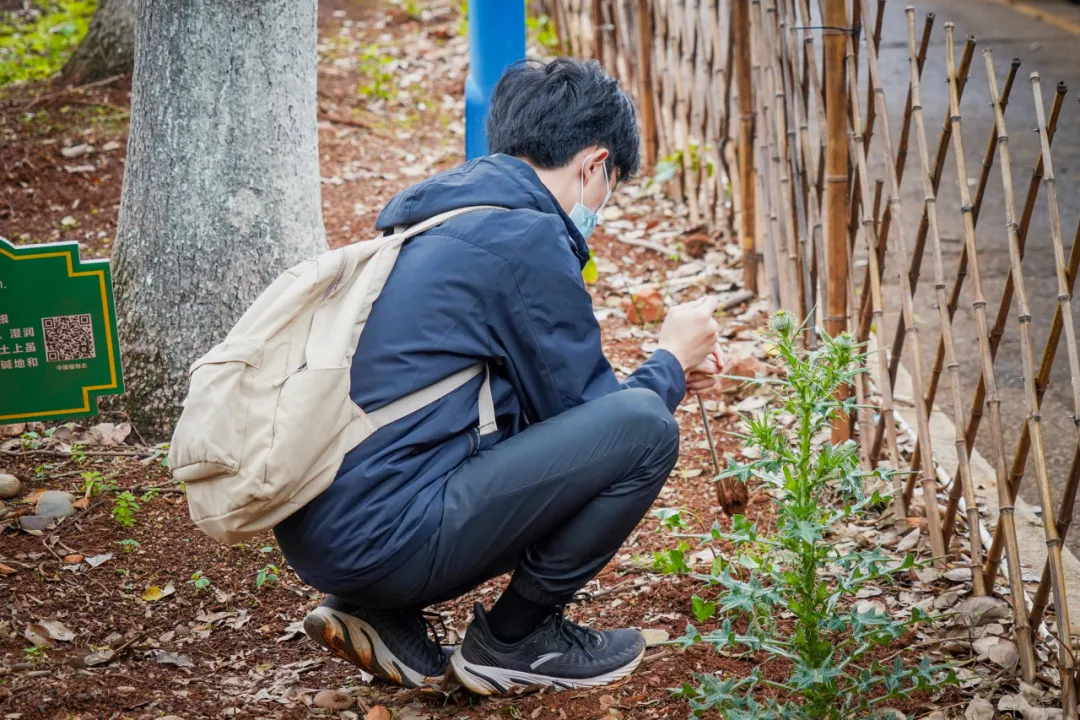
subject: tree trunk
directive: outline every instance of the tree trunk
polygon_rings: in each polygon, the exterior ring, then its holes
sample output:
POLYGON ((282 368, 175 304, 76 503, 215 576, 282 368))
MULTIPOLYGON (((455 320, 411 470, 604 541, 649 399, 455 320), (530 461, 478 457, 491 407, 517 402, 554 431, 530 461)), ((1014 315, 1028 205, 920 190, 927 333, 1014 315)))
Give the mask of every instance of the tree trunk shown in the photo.
POLYGON ((136 32, 136 0, 99 0, 99 4, 84 38, 62 71, 62 79, 69 84, 82 84, 118 75, 126 75, 132 72, 134 63, 136 32))
POLYGON ((129 415, 147 438, 167 439, 187 390, 189 364, 220 340, 259 293, 284 269, 327 248, 321 215, 316 96, 316 0, 139 0, 130 132, 114 261, 118 319, 129 415))

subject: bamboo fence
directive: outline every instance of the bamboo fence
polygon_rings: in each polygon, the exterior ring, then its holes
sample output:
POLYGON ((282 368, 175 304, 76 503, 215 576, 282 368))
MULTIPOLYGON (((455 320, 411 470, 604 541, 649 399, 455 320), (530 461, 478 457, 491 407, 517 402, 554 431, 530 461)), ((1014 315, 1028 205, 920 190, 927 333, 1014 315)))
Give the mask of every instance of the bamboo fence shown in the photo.
POLYGON ((1038 72, 1029 75, 1035 113, 1010 110, 1009 98, 1021 90, 1018 59, 1003 67, 986 47, 976 62, 977 38, 956 39, 953 25, 907 7, 904 31, 907 79, 886 87, 878 54, 886 0, 768 0, 548 0, 564 48, 575 55, 597 58, 633 92, 641 108, 646 164, 675 170, 668 189, 694 221, 716 225, 741 247, 747 287, 810 319, 805 343, 816 346, 815 330, 848 331, 870 347, 872 370, 856 383, 857 415, 834 427, 834 438, 858 437, 864 467, 885 463, 906 473, 894 475, 894 515, 899 524, 921 527, 937 564, 971 568, 973 593, 1008 599, 1021 679, 1031 683, 1037 674, 1037 643, 1055 652, 1065 717, 1077 717, 1077 646, 1069 616, 1063 550, 1080 484, 1080 354, 1071 302, 1080 262, 1080 225, 1067 248, 1058 195, 1078 188, 1059 188, 1051 153, 1058 126, 1065 119, 1065 86, 1058 83, 1047 103, 1038 72), (1021 205, 1016 194, 1008 124, 1035 128, 1040 142, 1021 205), (1046 556, 1025 558, 1015 514, 1018 494, 1026 487, 1037 505, 1046 556), (965 147, 975 140, 963 120, 969 93, 991 102, 993 127, 978 139, 982 162, 971 177, 965 147), (932 145, 925 111, 924 65, 944 61, 946 84, 934 86, 948 104, 932 145), (1054 479, 1048 461, 1046 423, 1073 426, 1070 469, 1054 479), (1005 401, 1001 347, 1009 328, 1021 369, 1020 402, 1005 401), (932 414, 938 406, 956 428, 950 472, 939 463, 947 447, 931 433, 932 414), (1069 382, 1058 391, 1069 412, 1043 410, 1055 359, 1069 382), (988 237, 1009 250, 1001 283, 988 276, 988 237), (1034 226, 1049 245, 1036 265, 1027 237, 1034 226), (980 486, 972 458, 978 445, 993 472, 980 486), (1043 317, 1033 317, 1032 294, 1055 301, 1043 317), (897 390, 902 363, 912 396, 902 403, 897 390), (958 249, 946 248, 945 226, 960 233, 958 249), (988 492, 994 494, 996 517, 985 511, 988 492), (1033 324, 1049 329, 1038 348, 1033 324), (961 371, 961 355, 974 370, 966 378, 961 371), (911 428, 897 406, 910 405, 911 428), (918 317, 918 308, 933 308, 931 317, 918 317), (903 107, 888 104, 906 91, 903 107), (930 282, 920 284, 925 259, 930 282), (1034 272, 1052 266, 1053 279, 1034 272))

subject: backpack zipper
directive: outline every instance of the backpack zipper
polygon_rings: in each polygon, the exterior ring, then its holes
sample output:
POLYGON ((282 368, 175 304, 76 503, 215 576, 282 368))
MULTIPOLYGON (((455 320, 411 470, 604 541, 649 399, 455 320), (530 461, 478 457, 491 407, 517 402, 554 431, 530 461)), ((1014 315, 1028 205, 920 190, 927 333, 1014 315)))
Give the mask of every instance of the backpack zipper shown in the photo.
POLYGON ((295 375, 307 369, 307 362, 305 361, 295 370, 291 373, 288 374, 280 380, 274 383, 271 387, 277 388, 283 386, 286 381, 294 375, 295 375))
POLYGON ((340 253, 339 265, 334 278, 331 283, 327 287, 322 296, 322 301, 325 301, 336 288, 343 277, 346 265, 346 261, 344 253, 340 253))

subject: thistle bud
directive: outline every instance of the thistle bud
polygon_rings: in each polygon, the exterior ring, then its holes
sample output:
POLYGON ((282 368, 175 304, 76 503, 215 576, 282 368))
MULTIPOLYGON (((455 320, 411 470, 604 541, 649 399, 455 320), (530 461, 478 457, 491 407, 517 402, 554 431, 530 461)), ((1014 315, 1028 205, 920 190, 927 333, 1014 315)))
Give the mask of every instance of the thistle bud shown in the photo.
POLYGON ((791 332, 793 325, 793 321, 789 312, 784 310, 780 310, 770 319, 769 326, 772 331, 780 335, 785 337, 791 332))

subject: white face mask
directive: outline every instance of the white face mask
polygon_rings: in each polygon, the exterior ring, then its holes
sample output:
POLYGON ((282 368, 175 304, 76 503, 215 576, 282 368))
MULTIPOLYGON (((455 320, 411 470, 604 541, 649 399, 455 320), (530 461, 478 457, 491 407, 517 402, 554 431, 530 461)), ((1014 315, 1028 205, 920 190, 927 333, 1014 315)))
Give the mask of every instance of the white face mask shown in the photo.
POLYGON ((604 181, 607 192, 603 201, 596 212, 591 211, 584 203, 584 169, 591 156, 585 159, 582 166, 580 192, 580 200, 574 206, 568 215, 586 241, 591 235, 599 221, 599 217, 610 197, 611 191, 606 166, 606 161, 602 163, 604 181))

